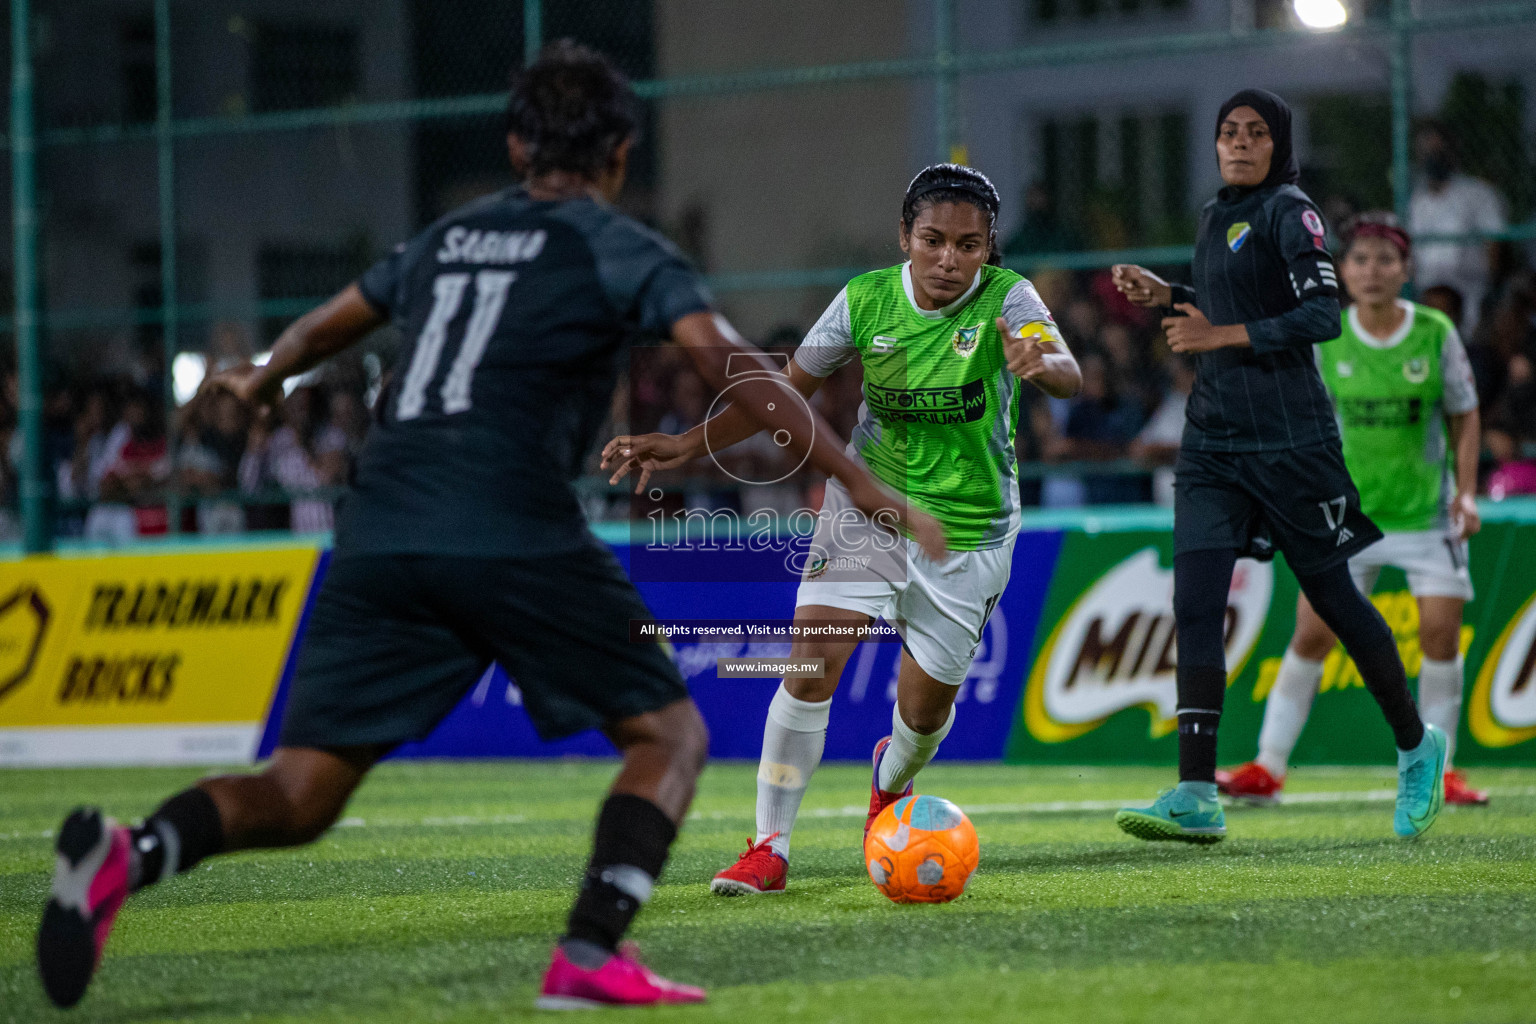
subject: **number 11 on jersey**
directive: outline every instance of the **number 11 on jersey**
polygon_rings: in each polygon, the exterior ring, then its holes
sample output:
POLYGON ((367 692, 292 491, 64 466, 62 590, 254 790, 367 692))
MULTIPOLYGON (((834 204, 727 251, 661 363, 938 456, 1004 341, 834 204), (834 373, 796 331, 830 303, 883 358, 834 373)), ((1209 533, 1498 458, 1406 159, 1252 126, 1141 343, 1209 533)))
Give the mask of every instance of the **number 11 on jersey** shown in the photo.
MULTIPOLYGON (((471 382, 504 308, 509 288, 517 276, 515 272, 484 270, 473 275, 476 289, 475 301, 458 350, 440 390, 443 413, 450 415, 471 409, 471 382)), ((433 283, 434 303, 420 335, 397 402, 396 419, 402 421, 419 417, 426 407, 428 389, 436 375, 441 356, 448 340, 448 329, 458 313, 471 276, 467 273, 438 274, 433 283)))

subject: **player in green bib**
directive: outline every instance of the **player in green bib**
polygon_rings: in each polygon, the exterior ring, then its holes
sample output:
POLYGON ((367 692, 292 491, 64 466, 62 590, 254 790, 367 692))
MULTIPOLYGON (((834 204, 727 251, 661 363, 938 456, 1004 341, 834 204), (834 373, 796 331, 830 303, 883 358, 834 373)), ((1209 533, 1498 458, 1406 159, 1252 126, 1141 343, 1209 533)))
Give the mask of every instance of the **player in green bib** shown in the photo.
MULTIPOLYGON (((1342 337, 1318 350, 1318 366, 1338 412, 1346 464, 1360 491, 1363 511, 1384 530, 1385 537, 1353 557, 1349 565, 1357 585, 1368 594, 1385 565, 1403 569, 1419 609, 1419 639, 1423 656, 1418 691, 1420 716, 1447 736, 1445 802, 1478 805, 1488 800, 1451 767, 1462 702, 1463 677, 1459 646, 1463 607, 1473 596, 1465 542, 1480 526, 1474 495, 1480 439, 1478 401, 1467 356, 1453 323, 1441 312, 1397 297, 1411 276, 1409 239, 1391 214, 1365 214, 1345 226, 1341 273, 1353 303, 1344 312, 1342 337)), ((1296 628, 1267 701, 1257 759, 1217 776, 1222 791, 1257 803, 1277 802, 1291 755, 1308 715, 1335 638, 1303 596, 1299 599, 1296 628)))
MULTIPOLYGON (((878 616, 899 625, 903 641, 891 735, 875 745, 868 825, 881 810, 912 789, 912 780, 933 756, 953 724, 955 695, 967 675, 988 618, 1007 583, 1020 514, 1014 438, 1023 381, 1061 398, 1077 393, 1081 375, 1044 304, 1028 280, 988 261, 996 252, 997 192, 985 176, 968 167, 945 163, 924 169, 909 186, 902 209, 900 240, 909 262, 851 280, 807 335, 788 367, 787 387, 808 400, 837 368, 857 357, 864 368, 863 405, 847 451, 884 483, 940 521, 951 550, 944 562, 929 561, 908 541, 880 529, 851 507, 845 489, 829 481, 797 592, 796 624, 832 623, 848 629, 848 638, 796 641, 791 657, 824 659, 821 677, 784 679, 769 708, 758 780, 757 835, 736 863, 716 876, 711 890, 728 895, 781 891, 786 885, 790 833, 811 775, 820 762, 834 689, 862 634, 878 616)), ((653 469, 668 468, 744 440, 759 429, 731 407, 686 434, 615 438, 605 450, 605 465, 640 471, 640 487, 653 469)))

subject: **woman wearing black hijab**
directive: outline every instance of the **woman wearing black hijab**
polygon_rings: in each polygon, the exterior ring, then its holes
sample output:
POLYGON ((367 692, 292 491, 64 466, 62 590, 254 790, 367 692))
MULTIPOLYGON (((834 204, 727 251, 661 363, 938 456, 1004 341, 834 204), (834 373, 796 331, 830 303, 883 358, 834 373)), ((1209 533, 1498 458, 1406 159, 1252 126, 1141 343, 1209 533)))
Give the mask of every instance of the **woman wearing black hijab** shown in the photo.
POLYGON ((1282 550, 1308 599, 1343 642, 1392 729, 1398 750, 1399 784, 1393 828, 1401 836, 1416 836, 1430 826, 1442 806, 1445 736, 1420 722, 1391 630, 1349 577, 1347 559, 1382 536, 1360 509, 1359 495, 1346 469, 1333 408, 1316 367, 1313 347, 1341 334, 1339 291, 1320 213, 1301 188, 1291 137, 1291 111, 1281 98, 1264 90, 1243 90, 1223 104, 1216 125, 1216 154, 1225 185, 1202 211, 1193 264, 1193 286, 1171 285, 1141 267, 1120 265, 1112 271, 1118 288, 1138 306, 1172 308, 1163 325, 1171 349, 1194 357, 1197 375, 1175 474, 1175 587, 1180 784, 1148 807, 1123 809, 1115 818, 1122 830, 1142 838, 1214 843, 1225 835, 1224 816, 1215 796, 1216 734, 1227 681, 1224 640, 1227 600, 1235 561, 1241 554, 1265 559, 1282 550))

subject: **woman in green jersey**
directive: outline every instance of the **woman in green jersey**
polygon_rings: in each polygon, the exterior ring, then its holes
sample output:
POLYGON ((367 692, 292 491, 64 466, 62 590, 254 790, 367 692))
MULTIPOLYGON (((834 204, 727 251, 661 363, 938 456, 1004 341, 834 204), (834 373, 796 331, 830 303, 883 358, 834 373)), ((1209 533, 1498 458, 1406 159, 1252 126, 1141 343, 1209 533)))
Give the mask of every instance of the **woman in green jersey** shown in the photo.
MULTIPOLYGON (((1398 298, 1411 276, 1411 241, 1390 213, 1364 214, 1345 226, 1341 275, 1353 304, 1344 310, 1342 337, 1318 351, 1319 368, 1337 409, 1346 463, 1360 491, 1363 510, 1386 536, 1350 559, 1350 570, 1362 592, 1369 593, 1385 565, 1403 569, 1419 609, 1419 643, 1423 654, 1417 699, 1422 720, 1440 727, 1448 739, 1444 800, 1459 804, 1486 804, 1487 794, 1470 788, 1460 773, 1450 769, 1464 689, 1459 644, 1464 604, 1473 597, 1465 542, 1481 526, 1474 498, 1480 442, 1478 400, 1466 352, 1452 322, 1439 311, 1398 298)), ((1336 638, 1303 595, 1298 602, 1296 629, 1268 698, 1257 759, 1216 777, 1227 794, 1263 804, 1278 801, 1291 754, 1307 718, 1336 638)))
MULTIPOLYGON (((988 262, 995 254, 999 196, 987 177, 968 167, 944 163, 927 168, 911 182, 902 205, 899 239, 909 262, 851 280, 808 334, 788 367, 787 386, 808 400, 837 368, 857 357, 864 371, 863 406, 847 452, 884 483, 941 521, 951 552, 943 562, 930 561, 910 543, 882 531, 851 507, 843 487, 830 480, 803 568, 795 621, 803 627, 832 623, 848 630, 847 638, 795 641, 793 659, 823 658, 825 672, 817 678, 785 678, 769 707, 758 783, 757 835, 739 861, 716 876, 711 890, 728 896, 784 889, 790 834, 806 786, 822 755, 833 691, 863 632, 877 616, 902 625, 903 645, 891 734, 875 746, 869 821, 911 788, 912 779, 932 757, 953 723, 955 694, 965 679, 989 615, 1007 582, 1020 515, 1014 443, 1019 380, 1062 398, 1077 393, 1081 374, 1035 289, 1021 276, 988 262)), ((673 467, 746 439, 759 428, 732 407, 683 435, 620 436, 606 446, 603 465, 616 467, 614 479, 638 469, 642 488, 651 470, 673 467)))

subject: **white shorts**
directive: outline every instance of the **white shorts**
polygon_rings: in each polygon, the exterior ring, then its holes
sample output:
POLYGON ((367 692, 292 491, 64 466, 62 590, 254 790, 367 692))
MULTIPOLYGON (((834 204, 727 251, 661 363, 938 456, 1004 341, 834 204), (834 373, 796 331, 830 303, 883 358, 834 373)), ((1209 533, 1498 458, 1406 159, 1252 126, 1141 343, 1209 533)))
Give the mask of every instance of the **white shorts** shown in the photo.
POLYGON ((1405 571, 1410 591, 1416 597, 1448 597, 1471 601, 1474 591, 1468 567, 1468 546, 1454 534, 1439 528, 1423 531, 1391 532, 1350 559, 1349 568, 1357 586, 1367 595, 1371 592, 1383 567, 1392 566, 1405 571))
POLYGON ((1005 587, 1012 569, 1013 538, 997 548, 951 552, 941 564, 931 561, 914 542, 880 531, 850 503, 846 490, 835 481, 829 483, 796 598, 796 607, 823 606, 859 612, 897 624, 906 649, 925 672, 940 681, 957 687, 965 682, 986 622, 1005 587))

